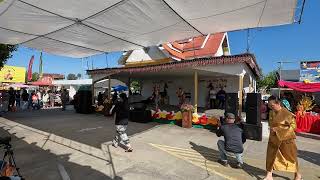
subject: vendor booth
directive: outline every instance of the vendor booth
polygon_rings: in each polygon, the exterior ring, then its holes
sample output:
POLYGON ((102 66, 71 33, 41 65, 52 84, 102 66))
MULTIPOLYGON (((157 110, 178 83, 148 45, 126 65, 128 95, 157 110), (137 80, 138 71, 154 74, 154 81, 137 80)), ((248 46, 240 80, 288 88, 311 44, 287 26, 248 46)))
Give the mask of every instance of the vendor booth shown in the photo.
POLYGON ((306 94, 304 95, 303 95, 299 101, 300 101, 297 106, 295 114, 296 114, 296 121, 297 125, 296 132, 304 132, 309 133, 320 134, 320 116, 319 105, 316 104, 314 99, 312 93, 320 92, 320 83, 304 81, 305 82, 295 82, 283 81, 279 81, 278 84, 281 87, 287 87, 299 92, 304 93, 306 94), (310 94, 309 95, 308 97, 306 93, 310 94))

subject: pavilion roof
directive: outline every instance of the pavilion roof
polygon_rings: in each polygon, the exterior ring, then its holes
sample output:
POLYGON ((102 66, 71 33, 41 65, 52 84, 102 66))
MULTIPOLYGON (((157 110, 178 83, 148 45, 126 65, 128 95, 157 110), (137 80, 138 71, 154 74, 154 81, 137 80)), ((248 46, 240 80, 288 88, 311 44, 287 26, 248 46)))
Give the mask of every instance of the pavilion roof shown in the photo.
POLYGON ((121 67, 107 68, 101 69, 87 70, 88 74, 98 74, 102 73, 109 74, 116 74, 122 72, 134 73, 149 72, 156 72, 169 70, 174 69, 179 69, 196 67, 203 66, 211 65, 232 64, 246 63, 248 66, 253 72, 256 76, 260 76, 261 74, 260 68, 256 62, 255 56, 252 54, 245 54, 234 55, 228 56, 213 57, 203 58, 198 58, 189 60, 179 61, 154 65, 150 65, 135 67, 121 67))

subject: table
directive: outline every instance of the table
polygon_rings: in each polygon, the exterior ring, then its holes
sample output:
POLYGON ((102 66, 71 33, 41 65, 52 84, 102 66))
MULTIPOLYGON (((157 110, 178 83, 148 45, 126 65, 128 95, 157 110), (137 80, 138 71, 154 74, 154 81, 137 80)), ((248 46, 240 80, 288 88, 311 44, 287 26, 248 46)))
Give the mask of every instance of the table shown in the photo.
POLYGON ((317 134, 320 134, 320 115, 313 115, 309 113, 304 114, 306 115, 296 115, 296 121, 297 125, 296 132, 305 132, 317 134))

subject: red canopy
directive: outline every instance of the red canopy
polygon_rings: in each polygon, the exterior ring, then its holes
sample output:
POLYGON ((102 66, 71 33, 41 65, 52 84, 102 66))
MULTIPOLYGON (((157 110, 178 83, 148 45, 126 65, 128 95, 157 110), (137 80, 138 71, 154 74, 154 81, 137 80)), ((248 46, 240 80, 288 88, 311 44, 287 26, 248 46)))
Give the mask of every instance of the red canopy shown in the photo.
POLYGON ((311 83, 297 82, 293 82, 280 80, 279 82, 278 80, 278 85, 281 87, 287 87, 297 91, 304 92, 320 92, 320 83, 311 83))
POLYGON ((53 83, 53 78, 49 76, 45 76, 43 77, 37 81, 29 83, 32 85, 41 86, 51 86, 53 85, 52 81, 53 83))

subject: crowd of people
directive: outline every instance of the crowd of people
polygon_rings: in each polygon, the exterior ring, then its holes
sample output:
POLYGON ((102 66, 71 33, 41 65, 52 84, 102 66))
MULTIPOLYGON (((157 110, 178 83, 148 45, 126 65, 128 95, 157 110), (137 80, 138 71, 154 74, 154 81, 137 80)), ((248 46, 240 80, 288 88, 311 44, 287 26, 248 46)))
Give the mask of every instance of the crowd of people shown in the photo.
POLYGON ((37 110, 42 108, 44 109, 57 106, 57 105, 62 106, 63 111, 65 109, 65 105, 67 104, 69 100, 69 96, 67 91, 68 90, 64 89, 61 91, 46 90, 42 89, 38 90, 33 90, 28 92, 27 89, 15 90, 12 88, 8 89, 10 90, 4 90, 0 91, 0 102, 1 112, 14 112, 18 110, 29 110, 27 109, 37 110))

